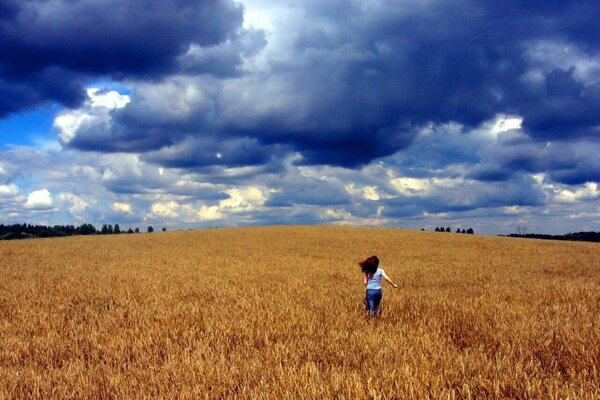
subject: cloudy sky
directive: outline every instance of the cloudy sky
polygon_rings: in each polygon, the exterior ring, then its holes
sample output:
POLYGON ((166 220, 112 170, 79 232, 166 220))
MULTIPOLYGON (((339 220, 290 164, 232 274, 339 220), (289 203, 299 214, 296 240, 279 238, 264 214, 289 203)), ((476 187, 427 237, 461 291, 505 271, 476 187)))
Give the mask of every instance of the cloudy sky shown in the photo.
POLYGON ((395 226, 432 229, 443 225, 491 234, 512 232, 525 224, 529 232, 550 233, 600 229, 600 30, 598 1, 354 0, 159 0, 0 0, 0 223, 118 223, 123 227, 148 226, 177 228, 278 224, 341 224, 395 226))

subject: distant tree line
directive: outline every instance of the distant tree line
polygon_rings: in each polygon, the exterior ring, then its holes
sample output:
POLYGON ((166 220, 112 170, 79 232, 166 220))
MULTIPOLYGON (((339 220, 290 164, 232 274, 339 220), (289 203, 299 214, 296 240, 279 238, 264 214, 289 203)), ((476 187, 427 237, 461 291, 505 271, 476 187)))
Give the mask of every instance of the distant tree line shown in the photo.
MULTIPOLYGON (((456 233, 467 234, 474 234, 474 230, 471 228, 466 229, 468 230, 458 228, 457 229, 455 232, 456 233)), ((450 227, 443 228, 445 227, 436 227, 435 230, 435 232, 452 232, 452 231, 450 227)))
MULTIPOLYGON (((69 225, 58 225, 50 226, 25 224, 20 224, 6 225, 0 224, 0 240, 5 240, 54 237, 61 237, 78 235, 117 234, 125 234, 140 233, 139 228, 132 229, 131 227, 127 230, 121 230, 119 224, 103 224, 99 231, 93 224, 85 223, 79 226, 69 225)), ((154 228, 148 225, 147 232, 150 233, 154 232, 154 228)), ((162 231, 167 231, 163 226, 162 231)))
POLYGON ((534 233, 526 234, 513 233, 505 236, 511 237, 524 238, 551 240, 576 241, 595 242, 600 242, 600 232, 595 232, 591 231, 589 232, 583 232, 569 233, 562 235, 535 234, 534 233))

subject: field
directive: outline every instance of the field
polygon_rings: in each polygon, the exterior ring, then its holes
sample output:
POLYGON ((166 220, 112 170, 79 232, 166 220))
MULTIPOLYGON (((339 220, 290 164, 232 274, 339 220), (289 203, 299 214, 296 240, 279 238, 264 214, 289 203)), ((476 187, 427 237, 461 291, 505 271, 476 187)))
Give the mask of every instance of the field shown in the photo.
POLYGON ((0 242, 0 399, 129 398, 347 398, 441 398, 448 399, 489 398, 600 399, 600 245, 371 228, 320 227, 271 227, 209 230, 0 242), (388 273, 399 284, 399 288, 384 287, 383 314, 377 322, 364 318, 364 290, 356 262, 375 253, 388 273))

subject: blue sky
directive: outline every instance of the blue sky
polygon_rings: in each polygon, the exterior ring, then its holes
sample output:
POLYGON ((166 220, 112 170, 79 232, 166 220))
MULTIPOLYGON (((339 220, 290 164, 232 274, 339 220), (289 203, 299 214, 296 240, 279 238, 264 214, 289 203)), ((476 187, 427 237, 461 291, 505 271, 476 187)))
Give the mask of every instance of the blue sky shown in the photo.
POLYGON ((40 107, 31 111, 24 111, 8 116, 0 121, 0 134, 2 138, 2 144, 5 150, 11 147, 23 145, 35 145, 41 139, 46 138, 50 140, 56 136, 51 130, 54 118, 54 113, 51 107, 40 107))
POLYGON ((8 0, 0 6, 0 223, 118 223, 122 226, 162 225, 171 228, 280 224, 321 224, 469 228, 490 234, 514 232, 519 225, 541 234, 600 229, 600 27, 594 19, 600 10, 598 2, 413 1, 310 0, 284 3, 272 0, 163 1, 149 5, 144 1, 89 0, 73 1, 8 0))

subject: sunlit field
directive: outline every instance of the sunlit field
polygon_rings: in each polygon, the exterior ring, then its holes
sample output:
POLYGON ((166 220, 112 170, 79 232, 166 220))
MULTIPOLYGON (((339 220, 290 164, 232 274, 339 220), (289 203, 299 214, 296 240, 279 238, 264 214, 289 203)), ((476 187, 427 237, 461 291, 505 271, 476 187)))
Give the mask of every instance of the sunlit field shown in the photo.
POLYGON ((370 228, 310 227, 271 227, 209 230, 0 242, 0 399, 48 398, 266 398, 398 398, 509 398, 600 399, 600 245, 370 228), (397 290, 385 285, 381 317, 375 322, 364 317, 364 291, 357 262, 375 253, 386 271, 400 286, 397 290))

